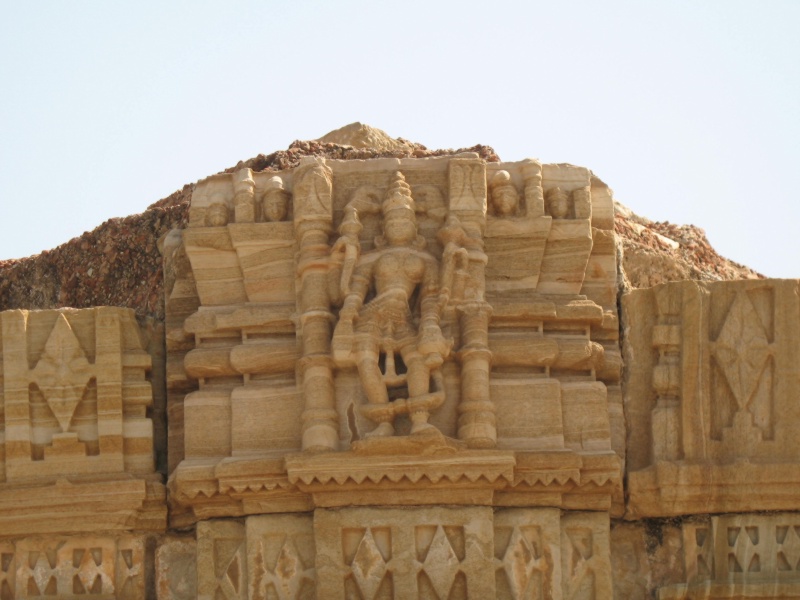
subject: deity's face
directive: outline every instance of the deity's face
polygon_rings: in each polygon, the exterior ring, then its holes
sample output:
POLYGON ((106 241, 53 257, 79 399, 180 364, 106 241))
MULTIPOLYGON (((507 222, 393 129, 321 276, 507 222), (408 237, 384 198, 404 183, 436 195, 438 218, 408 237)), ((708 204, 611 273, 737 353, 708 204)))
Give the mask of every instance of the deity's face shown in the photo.
POLYGON ((394 212, 387 216, 384 222, 384 235, 389 244, 394 246, 407 244, 416 239, 417 233, 416 225, 412 215, 403 210, 394 212))
POLYGON ((516 213, 519 205, 519 196, 516 190, 510 186, 503 186, 494 190, 492 196, 492 201, 495 212, 498 216, 509 216, 516 213))
POLYGON ((263 203, 263 209, 266 219, 271 222, 276 222, 281 221, 287 216, 287 203, 285 195, 282 190, 274 190, 266 193, 263 203))

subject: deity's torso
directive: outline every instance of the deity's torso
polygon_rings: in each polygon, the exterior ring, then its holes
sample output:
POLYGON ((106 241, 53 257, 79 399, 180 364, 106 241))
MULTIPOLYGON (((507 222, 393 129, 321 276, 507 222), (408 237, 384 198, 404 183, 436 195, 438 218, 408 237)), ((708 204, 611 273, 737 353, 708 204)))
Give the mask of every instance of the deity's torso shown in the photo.
POLYGON ((381 250, 374 263, 373 272, 376 297, 390 290, 402 290, 408 299, 412 294, 417 285, 423 281, 426 271, 430 266, 433 258, 428 255, 408 248, 397 247, 381 250))

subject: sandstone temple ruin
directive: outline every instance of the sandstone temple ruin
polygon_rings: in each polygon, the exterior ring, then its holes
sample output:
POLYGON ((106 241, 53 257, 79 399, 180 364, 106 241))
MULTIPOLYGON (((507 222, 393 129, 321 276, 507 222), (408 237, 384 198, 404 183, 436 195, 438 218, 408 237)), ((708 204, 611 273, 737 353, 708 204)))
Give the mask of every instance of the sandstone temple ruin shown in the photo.
POLYGON ((796 280, 676 281, 636 290, 625 284, 611 189, 586 168, 528 160, 501 163, 469 151, 347 160, 311 154, 282 169, 242 166, 204 179, 192 189, 187 223, 161 239, 164 273, 162 320, 114 306, 5 308, 0 314, 0 600, 57 598, 254 600, 259 599, 669 599, 800 598, 800 282, 796 280))

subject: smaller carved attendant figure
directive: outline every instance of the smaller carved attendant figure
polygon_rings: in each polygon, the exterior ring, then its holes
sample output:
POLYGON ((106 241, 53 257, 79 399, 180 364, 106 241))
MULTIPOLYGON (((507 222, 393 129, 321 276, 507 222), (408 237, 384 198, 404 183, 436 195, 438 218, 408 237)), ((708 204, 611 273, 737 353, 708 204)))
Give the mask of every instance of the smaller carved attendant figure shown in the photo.
POLYGON ((331 290, 331 297, 341 299, 346 298, 350 292, 350 285, 356 264, 360 255, 360 245, 359 236, 363 228, 358 216, 355 206, 349 205, 345 209, 345 216, 339 227, 340 236, 332 247, 331 254, 334 263, 341 266, 341 276, 337 282, 336 288, 331 290))
POLYGON ((266 190, 262 202, 262 211, 265 221, 272 222, 277 222, 285 220, 288 210, 288 205, 289 195, 283 187, 283 183, 280 177, 275 176, 268 180, 266 190))
MULTIPOLYGON (((389 436, 394 434, 393 422, 396 415, 408 413, 412 423, 411 434, 433 428, 428 422, 430 412, 444 402, 444 390, 441 366, 452 344, 443 338, 439 323, 442 304, 447 299, 440 296, 438 263, 433 255, 425 250, 426 240, 418 235, 413 201, 409 187, 401 173, 397 171, 382 206, 383 235, 376 239, 376 249, 360 257, 349 282, 342 281, 342 289, 348 289, 333 337, 334 360, 341 366, 355 365, 369 403, 361 408, 366 417, 378 424, 370 436, 389 436), (407 387, 407 398, 390 398, 390 390, 407 387), (398 356, 407 370, 404 374, 399 366, 398 356)), ((357 218, 353 207, 353 214, 345 218, 353 223, 357 218)))
POLYGON ((517 216, 519 210, 520 198, 519 194, 516 188, 512 183, 510 174, 504 170, 500 170, 492 178, 490 185, 491 206, 496 217, 510 217, 517 216))
POLYGON ((555 187, 547 191, 546 198, 550 214, 555 219, 563 219, 568 217, 569 209, 569 194, 561 189, 560 187, 555 187))

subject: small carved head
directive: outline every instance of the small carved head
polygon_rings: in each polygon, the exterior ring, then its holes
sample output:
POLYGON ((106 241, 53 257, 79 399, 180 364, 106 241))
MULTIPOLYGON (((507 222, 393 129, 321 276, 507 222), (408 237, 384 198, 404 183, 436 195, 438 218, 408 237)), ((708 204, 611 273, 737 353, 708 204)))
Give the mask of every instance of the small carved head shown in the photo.
POLYGON ((205 225, 209 227, 218 227, 227 225, 229 220, 228 209, 224 203, 218 202, 210 205, 207 209, 205 215, 205 225))
POLYGON ((519 194, 512 182, 510 174, 504 170, 500 170, 492 178, 490 185, 491 204, 495 215, 503 217, 516 215, 519 208, 520 199, 519 194))
POLYGON ((567 218, 569 211, 569 194, 559 187, 555 187, 548 190, 546 194, 546 198, 550 214, 553 218, 560 219, 567 218))
POLYGON ((279 176, 275 176, 268 181, 262 204, 262 210, 265 220, 272 222, 276 222, 285 220, 288 210, 289 195, 283 187, 283 181, 279 176))

